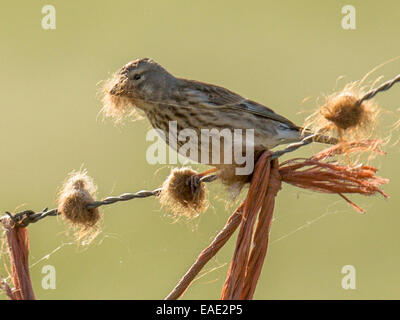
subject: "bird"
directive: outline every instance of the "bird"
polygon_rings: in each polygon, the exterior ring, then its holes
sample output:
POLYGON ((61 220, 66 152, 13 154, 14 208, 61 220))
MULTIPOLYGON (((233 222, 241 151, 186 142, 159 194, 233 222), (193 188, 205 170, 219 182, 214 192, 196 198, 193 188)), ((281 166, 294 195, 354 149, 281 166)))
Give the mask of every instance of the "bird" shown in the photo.
MULTIPOLYGON (((232 133, 236 130, 242 130, 240 143, 243 145, 251 143, 255 154, 272 149, 280 145, 301 141, 313 135, 313 141, 330 144, 337 144, 337 139, 321 135, 314 135, 266 106, 242 96, 221 86, 174 76, 158 63, 150 58, 139 58, 124 65, 114 76, 113 81, 105 93, 115 97, 121 97, 128 100, 130 104, 143 111, 153 128, 166 132, 163 136, 166 143, 178 151, 188 141, 184 139, 176 141, 176 136, 172 136, 169 132, 171 122, 175 123, 178 135, 185 130, 190 130, 201 137, 204 129, 218 133, 224 130, 232 133), (252 142, 245 135, 245 130, 253 130, 252 142)), ((221 143, 205 151, 209 153, 203 158, 204 151, 199 145, 194 159, 187 152, 190 148, 183 155, 196 161, 206 164, 212 164, 216 167, 221 167, 227 163, 213 163, 211 152, 222 152, 221 143), (202 156, 198 155, 203 152, 202 156)), ((222 141, 223 137, 220 134, 217 138, 222 141)))

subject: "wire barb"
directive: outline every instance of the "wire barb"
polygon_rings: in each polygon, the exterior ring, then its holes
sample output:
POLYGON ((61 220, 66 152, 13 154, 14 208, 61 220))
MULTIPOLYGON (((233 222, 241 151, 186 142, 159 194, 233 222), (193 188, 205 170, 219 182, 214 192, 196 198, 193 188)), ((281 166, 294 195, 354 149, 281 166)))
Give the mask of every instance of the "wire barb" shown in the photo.
POLYGON ((43 211, 36 213, 34 211, 30 210, 25 210, 21 212, 17 213, 13 215, 9 212, 5 212, 6 216, 0 217, 0 221, 2 221, 5 217, 9 217, 14 223, 16 226, 21 227, 26 227, 31 223, 35 223, 48 216, 56 216, 59 214, 56 208, 49 211, 47 207, 43 211))

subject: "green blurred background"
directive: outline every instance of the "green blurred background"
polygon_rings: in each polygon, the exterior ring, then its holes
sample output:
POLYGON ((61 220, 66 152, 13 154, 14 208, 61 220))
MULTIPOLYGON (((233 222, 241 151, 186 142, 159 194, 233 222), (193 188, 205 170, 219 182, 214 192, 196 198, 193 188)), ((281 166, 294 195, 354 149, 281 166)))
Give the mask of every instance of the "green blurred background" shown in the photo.
MULTIPOLYGON (((99 197, 154 188, 160 185, 169 172, 168 165, 153 166, 146 162, 145 153, 149 143, 144 140, 150 126, 146 120, 117 127, 110 121, 103 122, 99 116, 101 105, 97 96, 98 84, 128 61, 145 56, 151 57, 177 75, 222 85, 268 106, 299 124, 316 106, 316 97, 333 91, 338 76, 347 76, 338 86, 359 79, 375 66, 399 55, 400 1, 396 1, 355 1, 176 1, 2 1, 0 11, 1 48, 0 63, 1 116, 0 121, 0 211, 41 210, 46 206, 53 207, 57 189, 70 171, 84 166, 99 185, 99 197), (347 4, 356 6, 357 30, 343 30, 341 8, 347 4), (56 30, 41 29, 42 7, 50 3, 56 7, 56 30)), ((355 202, 367 210, 367 215, 358 214, 337 196, 316 194, 285 185, 278 195, 269 251, 255 295, 256 299, 391 299, 400 297, 400 244, 399 225, 400 154, 397 147, 386 147, 387 155, 373 162, 380 169, 379 174, 393 181, 383 189, 391 195, 391 199, 352 197, 355 202), (357 290, 344 290, 341 286, 343 265, 354 265, 357 273, 357 290)), ((102 232, 86 250, 80 249, 66 233, 60 219, 49 218, 29 227, 31 250, 31 272, 36 296, 41 299, 163 299, 224 224, 234 206, 226 208, 227 197, 221 186, 211 186, 211 208, 193 223, 172 223, 152 197, 106 207, 102 232), (56 290, 42 289, 42 267, 49 264, 56 268, 56 290)), ((184 299, 218 299, 235 243, 234 237, 207 266, 185 295, 184 299)), ((400 87, 395 87, 377 98, 382 106, 393 111, 399 108, 400 87)), ((400 61, 395 61, 378 70, 372 78, 384 74, 386 81, 400 72, 400 61)), ((296 152, 299 156, 309 156, 316 146, 296 152)))

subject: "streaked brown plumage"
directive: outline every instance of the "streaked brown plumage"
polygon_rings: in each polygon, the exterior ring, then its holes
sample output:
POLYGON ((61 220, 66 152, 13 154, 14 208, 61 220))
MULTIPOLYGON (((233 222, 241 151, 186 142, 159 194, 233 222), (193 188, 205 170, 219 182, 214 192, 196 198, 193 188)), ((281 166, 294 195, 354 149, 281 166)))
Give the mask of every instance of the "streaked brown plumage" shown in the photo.
MULTIPOLYGON (((112 87, 108 90, 108 94, 119 96, 129 99, 132 104, 144 111, 152 126, 168 134, 168 126, 170 121, 177 121, 178 134, 182 129, 191 128, 200 136, 200 129, 227 129, 231 130, 238 129, 254 129, 254 148, 255 152, 273 148, 279 145, 299 141, 303 138, 300 127, 296 125, 289 120, 270 109, 258 103, 245 98, 225 88, 207 83, 175 77, 150 58, 143 58, 128 63, 118 72, 112 87)), ((319 142, 334 143, 337 141, 322 136, 319 142)), ((170 145, 170 137, 166 134, 166 142, 170 145)), ((186 143, 178 141, 178 147, 186 143)))

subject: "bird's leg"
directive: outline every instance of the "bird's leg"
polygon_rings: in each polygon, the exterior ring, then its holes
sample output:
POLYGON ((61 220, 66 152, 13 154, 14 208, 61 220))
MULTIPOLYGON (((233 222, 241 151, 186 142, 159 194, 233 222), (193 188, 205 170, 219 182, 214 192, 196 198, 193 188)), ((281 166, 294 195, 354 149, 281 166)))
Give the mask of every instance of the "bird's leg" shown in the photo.
POLYGON ((207 181, 213 181, 214 179, 212 175, 210 175, 218 170, 218 168, 213 168, 203 172, 189 177, 186 182, 187 185, 190 186, 192 194, 194 195, 197 191, 199 186, 203 179, 207 179, 207 181))

